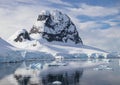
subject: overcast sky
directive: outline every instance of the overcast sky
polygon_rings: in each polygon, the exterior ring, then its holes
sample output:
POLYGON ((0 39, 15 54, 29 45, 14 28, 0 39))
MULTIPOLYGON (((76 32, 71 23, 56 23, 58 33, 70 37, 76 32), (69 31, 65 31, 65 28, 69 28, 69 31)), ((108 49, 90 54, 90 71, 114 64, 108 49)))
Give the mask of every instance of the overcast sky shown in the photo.
POLYGON ((7 39, 14 33, 18 30, 21 29, 25 28, 26 29, 29 31, 32 26, 35 22, 41 10, 59 10, 64 13, 68 15, 76 26, 79 31, 79 34, 83 41, 83 43, 88 45, 100 48, 104 50, 111 51, 119 51, 120 53, 120 0, 0 0, 0 37, 7 39))

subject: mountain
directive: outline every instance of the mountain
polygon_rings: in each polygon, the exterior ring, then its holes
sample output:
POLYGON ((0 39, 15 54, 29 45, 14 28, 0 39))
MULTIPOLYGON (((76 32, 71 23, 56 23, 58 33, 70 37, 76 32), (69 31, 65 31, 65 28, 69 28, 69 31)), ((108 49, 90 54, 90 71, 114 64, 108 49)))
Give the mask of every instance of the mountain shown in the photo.
POLYGON ((0 62, 10 62, 21 61, 22 59, 21 54, 18 49, 17 49, 10 44, 6 41, 1 38, 0 39, 0 62))
POLYGON ((76 27, 69 17, 65 14, 62 13, 62 12, 55 10, 51 12, 47 11, 42 11, 39 15, 36 23, 35 23, 30 31, 30 36, 34 38, 35 37, 31 36, 38 33, 40 36, 43 36, 41 37, 49 42, 56 41, 62 42, 69 43, 69 41, 71 41, 75 43, 75 44, 79 44, 80 42, 82 45, 82 41, 81 38, 80 38, 77 30, 76 27))
POLYGON ((55 10, 53 11, 42 11, 39 15, 36 22, 35 23, 32 28, 28 32, 26 29, 22 29, 18 31, 10 37, 8 41, 13 45, 16 47, 28 50, 33 50, 45 53, 52 54, 54 56, 69 56, 71 55, 75 57, 79 57, 81 53, 82 55, 83 53, 82 57, 85 53, 89 57, 94 55, 98 57, 99 55, 102 56, 106 56, 107 52, 103 50, 89 46, 83 44, 83 42, 79 35, 79 34, 75 25, 67 15, 59 11, 55 10))

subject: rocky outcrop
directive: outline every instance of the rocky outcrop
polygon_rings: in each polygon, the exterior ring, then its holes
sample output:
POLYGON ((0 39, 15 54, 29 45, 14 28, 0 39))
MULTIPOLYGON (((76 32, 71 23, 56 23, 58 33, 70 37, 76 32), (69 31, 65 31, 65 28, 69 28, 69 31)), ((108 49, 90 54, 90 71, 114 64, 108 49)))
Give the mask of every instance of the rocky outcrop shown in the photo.
POLYGON ((16 42, 21 42, 25 40, 31 40, 28 32, 24 29, 23 29, 19 31, 18 31, 16 35, 16 39, 15 37, 14 40, 16 42))
POLYGON ((68 41, 71 41, 75 43, 76 44, 81 43, 79 44, 83 44, 83 43, 80 37, 79 36, 78 32, 75 25, 74 24, 71 20, 67 15, 62 13, 62 12, 56 10, 51 12, 47 11, 42 11, 38 17, 37 21, 33 26, 30 31, 30 35, 34 34, 39 33, 42 38, 47 40, 48 42, 57 41, 68 43, 70 42, 68 41))

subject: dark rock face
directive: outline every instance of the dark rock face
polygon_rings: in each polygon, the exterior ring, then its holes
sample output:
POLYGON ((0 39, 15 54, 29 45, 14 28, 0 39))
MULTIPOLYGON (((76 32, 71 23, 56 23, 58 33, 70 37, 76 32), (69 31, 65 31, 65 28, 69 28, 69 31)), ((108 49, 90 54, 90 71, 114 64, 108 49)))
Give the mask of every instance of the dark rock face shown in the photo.
POLYGON ((46 19, 50 16, 44 15, 39 15, 37 21, 41 21, 46 19))
POLYGON ((14 75, 14 77, 17 81, 19 85, 28 85, 30 78, 30 76, 26 76, 26 77, 22 75, 14 75))
POLYGON ((36 23, 38 24, 36 25, 34 25, 30 31, 30 34, 37 33, 41 33, 43 38, 47 40, 49 42, 56 41, 65 42, 65 43, 69 42, 69 40, 75 43, 76 44, 80 43, 83 44, 83 43, 80 37, 79 36, 78 32, 77 31, 76 27, 68 16, 60 12, 55 10, 56 11, 54 11, 51 13, 46 12, 42 13, 39 15, 36 23), (43 25, 41 28, 41 24, 43 25), (42 32, 41 30, 42 28, 42 32))
POLYGON ((79 85, 81 77, 82 77, 83 73, 83 69, 78 69, 80 70, 71 70, 73 71, 69 70, 70 71, 65 70, 64 72, 59 72, 49 73, 45 76, 42 77, 42 81, 44 85, 79 85), (61 82, 61 84, 53 84, 53 82, 54 82, 57 81, 61 82), (72 78, 71 76, 72 74, 72 78))
POLYGON ((39 30, 34 26, 33 25, 32 29, 31 29, 29 34, 34 33, 39 33, 39 30))
POLYGON ((22 42, 24 40, 31 40, 28 32, 24 29, 18 34, 18 35, 16 39, 14 39, 15 42, 19 42, 17 41, 22 42))

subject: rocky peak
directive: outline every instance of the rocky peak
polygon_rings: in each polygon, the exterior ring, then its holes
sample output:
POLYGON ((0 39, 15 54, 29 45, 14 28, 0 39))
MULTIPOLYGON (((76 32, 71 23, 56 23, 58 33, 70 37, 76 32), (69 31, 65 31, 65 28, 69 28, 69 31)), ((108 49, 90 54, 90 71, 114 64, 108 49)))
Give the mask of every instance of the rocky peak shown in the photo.
POLYGON ((25 40, 31 40, 29 34, 26 29, 22 29, 18 31, 11 37, 15 42, 21 42, 25 40))
POLYGON ((38 36, 43 36, 41 37, 49 42, 56 41, 64 42, 66 43, 70 41, 74 42, 76 44, 81 43, 79 44, 83 44, 83 43, 80 37, 79 36, 78 32, 76 28, 76 27, 71 20, 67 15, 62 13, 62 12, 55 10, 50 12, 48 11, 42 11, 39 15, 37 21, 33 26, 30 31, 30 36, 32 36, 32 34, 39 34, 37 33, 41 34, 38 36))
POLYGON ((50 15, 49 11, 43 11, 45 10, 41 11, 38 17, 37 21, 42 21, 47 19, 50 15))

